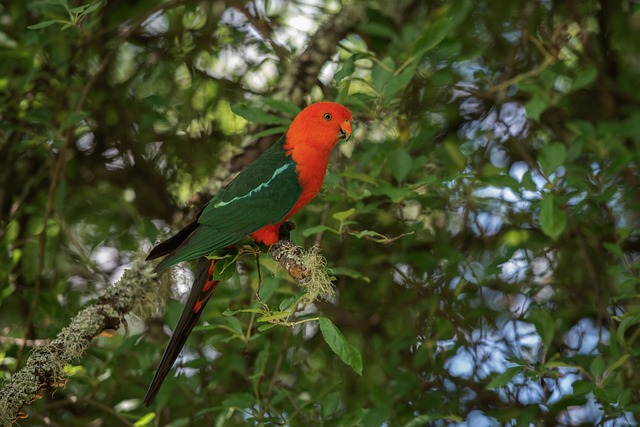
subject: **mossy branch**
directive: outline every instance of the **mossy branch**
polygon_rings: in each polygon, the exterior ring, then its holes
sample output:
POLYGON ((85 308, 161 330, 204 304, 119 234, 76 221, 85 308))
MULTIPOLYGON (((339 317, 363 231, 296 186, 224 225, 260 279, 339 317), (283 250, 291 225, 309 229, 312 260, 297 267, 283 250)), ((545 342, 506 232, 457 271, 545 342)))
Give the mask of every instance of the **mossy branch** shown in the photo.
POLYGON ((270 251, 273 258, 287 271, 290 276, 300 284, 306 290, 306 294, 303 303, 308 304, 313 302, 321 297, 329 299, 334 295, 333 279, 328 273, 326 266, 326 260, 321 254, 319 248, 315 246, 308 250, 306 250, 287 239, 282 239, 271 246, 270 251))
POLYGON ((116 284, 108 288, 95 304, 80 311, 62 331, 50 342, 33 350, 25 366, 12 376, 0 391, 0 426, 11 426, 16 420, 25 416, 21 411, 24 405, 32 403, 46 388, 63 386, 66 381, 65 366, 77 361, 88 347, 93 338, 105 331, 116 330, 124 320, 124 316, 132 311, 149 312, 164 304, 164 292, 158 292, 159 285, 152 264, 140 261, 133 264, 116 284))

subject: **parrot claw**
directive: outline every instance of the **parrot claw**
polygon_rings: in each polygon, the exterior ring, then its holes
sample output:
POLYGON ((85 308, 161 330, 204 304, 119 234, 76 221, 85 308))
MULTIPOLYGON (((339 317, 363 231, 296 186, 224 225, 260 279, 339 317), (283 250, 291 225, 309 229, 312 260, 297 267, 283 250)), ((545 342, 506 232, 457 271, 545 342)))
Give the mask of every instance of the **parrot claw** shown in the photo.
POLYGON ((279 232, 279 240, 290 240, 290 232, 296 228, 295 223, 291 221, 286 221, 280 225, 279 232))

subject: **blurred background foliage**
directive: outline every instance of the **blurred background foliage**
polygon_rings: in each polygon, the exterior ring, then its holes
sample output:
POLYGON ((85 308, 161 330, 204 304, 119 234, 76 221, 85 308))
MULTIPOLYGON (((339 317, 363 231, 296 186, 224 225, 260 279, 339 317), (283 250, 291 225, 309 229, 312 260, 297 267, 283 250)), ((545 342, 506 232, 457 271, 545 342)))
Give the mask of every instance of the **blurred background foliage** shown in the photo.
MULTIPOLYGON (((640 409, 639 157, 640 135, 640 5, 636 0, 349 1, 319 0, 141 1, 5 0, 0 1, 0 275, 0 376, 7 378, 26 361, 31 347, 54 336, 81 309, 118 278, 128 263, 143 256, 160 235, 183 225, 202 202, 196 191, 213 191, 260 152, 307 102, 325 99, 340 101, 353 110, 356 126, 353 138, 336 151, 321 195, 297 217, 293 240, 308 247, 318 243, 335 277, 336 297, 306 307, 297 319, 321 315, 331 320, 363 357, 362 377, 340 361, 321 337, 317 322, 258 330, 254 313, 221 314, 253 306, 257 274, 249 261, 217 291, 178 364, 177 375, 169 377, 151 409, 140 403, 182 305, 173 300, 165 311, 131 319, 115 337, 95 339, 88 353, 71 368, 67 385, 25 408, 24 426, 339 425, 343 426, 502 425, 638 425, 640 409)), ((283 272, 269 274, 274 262, 263 256, 265 299, 274 308, 299 290, 283 272)), ((185 266, 176 273, 175 297, 184 298, 191 275, 185 266)))

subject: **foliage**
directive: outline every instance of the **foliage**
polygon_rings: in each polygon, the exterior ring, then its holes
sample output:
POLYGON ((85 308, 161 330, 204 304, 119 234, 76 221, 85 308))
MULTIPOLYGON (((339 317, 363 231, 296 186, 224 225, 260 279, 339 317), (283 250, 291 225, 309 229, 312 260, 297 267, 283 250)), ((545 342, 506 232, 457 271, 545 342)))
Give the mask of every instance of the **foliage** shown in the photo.
MULTIPOLYGON (((640 135, 640 6, 635 2, 580 1, 365 1, 355 5, 336 2, 200 2, 188 0, 129 2, 28 1, 0 2, 0 238, 5 256, 0 258, 2 330, 0 341, 0 373, 5 379, 26 362, 33 340, 52 338, 82 309, 113 283, 132 260, 140 259, 160 235, 185 223, 201 200, 191 196, 210 180, 219 188, 235 159, 253 151, 248 133, 263 141, 283 130, 302 105, 296 100, 272 95, 321 23, 348 25, 332 59, 323 62, 319 77, 303 67, 297 79, 314 82, 306 101, 328 98, 344 103, 354 112, 356 129, 352 140, 338 147, 320 197, 296 216, 292 240, 308 248, 318 243, 335 279, 336 297, 300 307, 301 291, 264 252, 260 257, 262 307, 254 297, 259 278, 254 256, 237 259, 239 269, 218 288, 172 375, 150 409, 140 403, 166 340, 165 325, 174 326, 182 306, 174 301, 156 319, 133 316, 114 338, 96 338, 84 357, 68 368, 68 385, 22 409, 30 416, 20 425, 365 425, 636 425, 640 411, 639 171, 640 135), (364 9, 364 21, 343 24, 340 13, 355 6, 364 9)), ((191 274, 186 266, 174 272, 178 297, 184 295, 191 274)))

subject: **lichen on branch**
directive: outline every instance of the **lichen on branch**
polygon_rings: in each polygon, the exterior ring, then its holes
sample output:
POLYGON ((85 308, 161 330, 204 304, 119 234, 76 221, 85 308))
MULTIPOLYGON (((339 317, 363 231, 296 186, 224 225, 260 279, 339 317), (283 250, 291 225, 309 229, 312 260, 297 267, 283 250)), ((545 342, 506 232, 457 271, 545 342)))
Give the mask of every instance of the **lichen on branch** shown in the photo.
POLYGON ((131 267, 115 285, 108 288, 95 304, 80 311, 60 333, 50 343, 35 348, 29 357, 25 366, 13 375, 0 391, 0 426, 10 426, 18 419, 27 416, 21 411, 23 406, 33 402, 48 388, 65 386, 67 374, 64 367, 77 361, 87 349, 93 338, 100 335, 105 331, 116 330, 124 320, 124 316, 131 312, 149 312, 164 304, 165 299, 162 292, 158 292, 159 287, 151 263, 135 262, 131 267))
POLYGON ((272 256, 287 273, 305 289, 306 294, 301 301, 304 304, 309 304, 322 297, 326 299, 331 299, 336 292, 332 283, 333 277, 329 275, 326 265, 326 259, 322 256, 318 247, 314 246, 307 251, 289 240, 283 239, 271 246, 270 251, 272 256))

